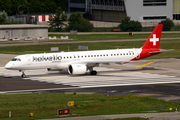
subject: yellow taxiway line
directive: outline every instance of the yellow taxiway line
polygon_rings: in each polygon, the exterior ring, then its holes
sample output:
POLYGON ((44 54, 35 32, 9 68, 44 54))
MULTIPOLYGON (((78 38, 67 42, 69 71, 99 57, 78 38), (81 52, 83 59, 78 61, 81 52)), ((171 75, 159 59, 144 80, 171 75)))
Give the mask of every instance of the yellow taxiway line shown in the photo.
POLYGON ((0 59, 0 61, 9 62, 9 60, 6 60, 0 59))
POLYGON ((150 62, 145 64, 135 67, 138 68, 145 66, 153 63, 155 62, 150 62))

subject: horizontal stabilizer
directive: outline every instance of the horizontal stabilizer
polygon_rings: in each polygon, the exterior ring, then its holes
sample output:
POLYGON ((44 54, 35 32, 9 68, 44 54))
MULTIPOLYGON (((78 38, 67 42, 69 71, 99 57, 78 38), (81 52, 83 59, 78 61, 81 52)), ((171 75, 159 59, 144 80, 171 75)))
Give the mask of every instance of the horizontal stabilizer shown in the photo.
POLYGON ((158 51, 148 52, 151 54, 156 54, 168 51, 171 51, 175 49, 164 50, 166 49, 160 49, 160 51, 158 51))

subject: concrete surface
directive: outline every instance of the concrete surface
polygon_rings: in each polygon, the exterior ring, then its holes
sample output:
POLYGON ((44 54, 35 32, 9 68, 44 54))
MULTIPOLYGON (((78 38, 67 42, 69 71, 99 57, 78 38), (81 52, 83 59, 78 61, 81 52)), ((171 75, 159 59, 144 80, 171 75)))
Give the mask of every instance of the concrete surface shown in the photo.
POLYGON ((173 113, 149 113, 133 114, 125 114, 109 115, 104 115, 92 116, 76 117, 63 118, 47 119, 43 119, 46 120, 96 120, 109 119, 124 118, 134 117, 149 118, 149 120, 180 120, 180 115, 177 111, 177 113, 175 112, 171 112, 173 113))

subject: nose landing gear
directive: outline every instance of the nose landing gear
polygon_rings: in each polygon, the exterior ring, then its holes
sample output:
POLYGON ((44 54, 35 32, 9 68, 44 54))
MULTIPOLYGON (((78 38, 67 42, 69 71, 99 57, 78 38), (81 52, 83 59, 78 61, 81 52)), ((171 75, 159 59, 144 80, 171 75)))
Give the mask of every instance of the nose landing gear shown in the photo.
POLYGON ((21 77, 23 78, 26 78, 26 76, 24 72, 26 71, 23 70, 19 70, 19 72, 23 72, 22 73, 21 77))

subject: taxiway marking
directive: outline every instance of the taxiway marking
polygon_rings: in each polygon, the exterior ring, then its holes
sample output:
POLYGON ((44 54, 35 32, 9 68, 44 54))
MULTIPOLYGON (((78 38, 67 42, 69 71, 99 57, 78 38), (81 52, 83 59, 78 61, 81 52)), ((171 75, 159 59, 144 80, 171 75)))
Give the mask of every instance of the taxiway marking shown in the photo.
POLYGON ((9 62, 9 60, 6 60, 0 59, 0 61, 9 62))
POLYGON ((138 68, 145 66, 153 63, 155 62, 150 62, 145 64, 135 67, 138 68))

